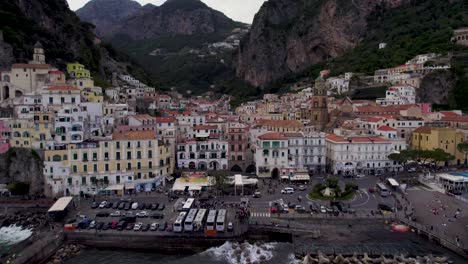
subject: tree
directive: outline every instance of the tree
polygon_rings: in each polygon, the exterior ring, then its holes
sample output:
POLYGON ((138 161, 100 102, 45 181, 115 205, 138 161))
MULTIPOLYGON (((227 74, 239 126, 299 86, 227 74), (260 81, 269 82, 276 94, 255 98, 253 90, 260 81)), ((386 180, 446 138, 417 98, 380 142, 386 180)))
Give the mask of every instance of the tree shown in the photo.
POLYGON ((26 195, 29 193, 30 185, 29 183, 21 182, 13 182, 9 184, 8 185, 7 187, 8 189, 12 195, 26 195))
POLYGON ((462 142, 457 145, 457 150, 463 153, 464 153, 465 157, 464 161, 464 165, 467 166, 468 162, 468 142, 462 142))
POLYGON ((452 155, 439 148, 431 152, 431 155, 435 163, 442 162, 446 163, 450 161, 455 159, 456 158, 452 155))
POLYGON ((414 152, 410 150, 403 150, 398 153, 393 153, 388 156, 389 159, 393 161, 395 161, 403 165, 403 168, 405 172, 406 170, 406 166, 409 160, 411 160, 414 156, 414 152))
POLYGON ((330 188, 336 188, 338 185, 338 179, 334 177, 327 179, 327 186, 330 188))

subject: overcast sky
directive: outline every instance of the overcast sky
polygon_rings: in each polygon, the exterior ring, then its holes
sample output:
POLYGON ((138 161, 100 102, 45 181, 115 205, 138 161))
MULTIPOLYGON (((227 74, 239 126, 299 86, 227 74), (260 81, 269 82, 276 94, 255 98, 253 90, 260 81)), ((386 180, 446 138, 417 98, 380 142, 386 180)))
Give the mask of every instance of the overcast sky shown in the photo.
MULTIPOLYGON (((267 0, 201 0, 206 4, 214 9, 221 11, 229 17, 237 21, 248 23, 252 23, 254 15, 259 9, 263 2, 267 0)), ((90 0, 67 0, 71 9, 76 10, 80 8, 90 0)), ((165 0, 136 0, 143 5, 149 3, 159 5, 165 2, 165 0)))

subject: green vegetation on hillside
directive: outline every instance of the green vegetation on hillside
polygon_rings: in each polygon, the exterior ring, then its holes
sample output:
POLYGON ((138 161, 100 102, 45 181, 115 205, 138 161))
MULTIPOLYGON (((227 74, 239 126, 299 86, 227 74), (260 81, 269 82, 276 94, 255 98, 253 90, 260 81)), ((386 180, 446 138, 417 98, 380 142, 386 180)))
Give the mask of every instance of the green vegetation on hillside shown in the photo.
POLYGON ((327 63, 313 67, 309 70, 316 70, 316 67, 329 67, 333 76, 347 72, 356 72, 372 74, 378 69, 393 67, 404 63, 416 55, 430 52, 443 53, 467 49, 466 47, 455 45, 450 41, 453 33, 453 29, 468 26, 468 0, 459 0, 450 2, 435 0, 414 0, 409 4, 401 7, 389 10, 383 7, 378 7, 374 13, 368 18, 368 31, 362 42, 350 52, 327 63), (383 42, 389 45, 384 49, 379 49, 378 45, 383 42))

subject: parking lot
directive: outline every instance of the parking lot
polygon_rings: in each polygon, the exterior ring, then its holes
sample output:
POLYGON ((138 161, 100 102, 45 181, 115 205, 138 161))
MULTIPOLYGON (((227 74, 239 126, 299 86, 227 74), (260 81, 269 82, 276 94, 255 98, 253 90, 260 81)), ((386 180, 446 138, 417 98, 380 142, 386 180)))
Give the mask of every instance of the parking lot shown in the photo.
MULTIPOLYGON (((86 230, 97 232, 149 232, 156 235, 161 235, 176 234, 173 230, 173 224, 181 211, 184 199, 180 198, 180 203, 177 203, 179 199, 171 199, 166 196, 161 195, 158 197, 142 196, 128 197, 108 197, 100 199, 96 198, 94 202, 90 199, 86 200, 81 200, 75 214, 71 219, 80 231, 86 230), (179 204, 178 208, 175 207, 179 204)), ((236 215, 236 208, 229 208, 226 204, 210 202, 200 202, 196 199, 192 208, 221 209, 227 209, 226 223, 226 233, 217 235, 235 235, 244 230, 241 223, 236 215), (227 229, 228 224, 232 222, 233 231, 227 229)), ((203 226, 198 232, 193 231, 187 232, 185 231, 178 234, 203 235, 205 230, 203 226)))

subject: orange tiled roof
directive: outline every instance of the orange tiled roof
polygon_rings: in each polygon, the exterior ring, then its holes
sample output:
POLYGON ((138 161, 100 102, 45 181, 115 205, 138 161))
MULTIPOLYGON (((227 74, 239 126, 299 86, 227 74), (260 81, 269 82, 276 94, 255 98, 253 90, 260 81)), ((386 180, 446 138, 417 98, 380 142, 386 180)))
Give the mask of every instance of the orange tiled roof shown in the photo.
POLYGON ((413 133, 415 133, 430 134, 432 130, 432 128, 431 127, 421 126, 423 127, 420 127, 414 130, 413 133))
POLYGON ((23 68, 40 69, 49 69, 50 67, 50 65, 48 64, 25 64, 17 63, 12 65, 12 68, 23 68))
POLYGON ((265 134, 264 134, 260 136, 259 137, 260 140, 285 140, 287 139, 283 134, 275 132, 270 132, 265 134))
POLYGON ((453 122, 468 122, 468 116, 461 116, 458 115, 454 116, 446 116, 442 117, 442 121, 453 122))
POLYGON ((326 140, 332 141, 336 143, 391 143, 390 141, 381 137, 376 136, 370 137, 350 137, 346 138, 339 136, 335 134, 330 134, 326 136, 326 140))
POLYGON ((174 117, 156 117, 156 122, 159 123, 168 123, 175 122, 176 120, 176 118, 174 117))
POLYGON ((196 130, 208 130, 215 129, 219 128, 215 125, 197 125, 196 127, 195 125, 193 129, 196 130))
POLYGON ((154 131, 127 131, 123 132, 114 132, 113 135, 113 140, 143 140, 156 139, 156 135, 154 131))
POLYGON ((397 131, 397 130, 391 127, 387 126, 382 126, 378 128, 378 130, 383 131, 397 131))

